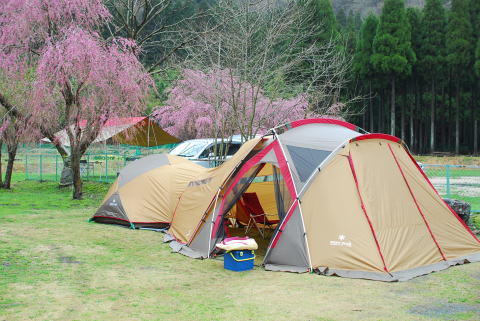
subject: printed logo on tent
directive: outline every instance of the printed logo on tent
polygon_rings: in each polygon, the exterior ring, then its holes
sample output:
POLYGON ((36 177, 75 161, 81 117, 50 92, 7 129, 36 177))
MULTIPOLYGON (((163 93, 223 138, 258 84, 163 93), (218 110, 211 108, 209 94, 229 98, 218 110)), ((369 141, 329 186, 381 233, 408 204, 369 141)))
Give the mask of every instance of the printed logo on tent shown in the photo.
POLYGON ((189 182, 188 187, 198 186, 201 185, 208 184, 212 179, 212 177, 204 179, 200 180, 194 181, 189 182))
POLYGON ((348 247, 352 247, 352 245, 351 241, 346 240, 346 236, 342 234, 341 233, 338 237, 338 240, 332 241, 329 242, 330 246, 339 246, 344 247, 342 246, 348 247))
POLYGON ((118 205, 115 198, 114 200, 113 198, 112 202, 109 203, 110 206, 115 207, 118 205))

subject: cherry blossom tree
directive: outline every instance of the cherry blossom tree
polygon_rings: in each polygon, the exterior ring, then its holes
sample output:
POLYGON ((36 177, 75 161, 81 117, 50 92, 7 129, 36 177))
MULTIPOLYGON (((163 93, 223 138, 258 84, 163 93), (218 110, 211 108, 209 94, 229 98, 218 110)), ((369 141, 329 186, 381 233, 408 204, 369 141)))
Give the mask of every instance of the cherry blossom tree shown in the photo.
POLYGON ((184 138, 203 137, 223 138, 238 132, 245 140, 281 123, 295 119, 330 114, 335 109, 335 116, 345 116, 345 110, 337 107, 345 105, 337 103, 340 89, 346 86, 348 80, 346 76, 351 61, 343 51, 338 50, 338 42, 334 39, 320 44, 308 41, 317 29, 298 28, 313 14, 293 0, 277 1, 254 1, 218 0, 210 12, 211 19, 192 25, 191 29, 199 34, 195 40, 184 47, 187 57, 182 77, 171 90, 165 106, 158 109, 156 114, 162 126, 177 136, 184 138))
POLYGON ((300 95, 293 98, 273 100, 267 97, 263 90, 232 75, 229 70, 219 70, 209 73, 196 70, 185 69, 182 73, 182 77, 170 91, 166 105, 157 109, 154 113, 163 128, 173 135, 182 139, 186 139, 206 137, 226 137, 236 134, 241 134, 244 139, 248 139, 258 134, 263 134, 267 130, 281 123, 291 120, 317 116, 308 110, 308 103, 304 96, 300 95))
MULTIPOLYGON (((106 41, 101 38, 97 30, 107 22, 110 17, 108 11, 100 0, 1 0, 0 27, 0 80, 7 82, 22 82, 24 88, 29 88, 29 92, 18 100, 13 99, 8 91, 0 92, 0 103, 12 117, 25 119, 30 128, 36 129, 53 142, 66 162, 71 162, 74 187, 73 198, 78 199, 82 198, 82 182, 80 176, 80 160, 85 151, 94 140, 108 119, 136 115, 143 110, 145 100, 153 81, 144 70, 137 58, 138 51, 135 43, 130 40, 115 38, 106 41), (69 138, 70 148, 69 152, 62 147, 59 139, 54 133, 64 128, 69 138)), ((35 134, 35 130, 26 131, 35 134)))

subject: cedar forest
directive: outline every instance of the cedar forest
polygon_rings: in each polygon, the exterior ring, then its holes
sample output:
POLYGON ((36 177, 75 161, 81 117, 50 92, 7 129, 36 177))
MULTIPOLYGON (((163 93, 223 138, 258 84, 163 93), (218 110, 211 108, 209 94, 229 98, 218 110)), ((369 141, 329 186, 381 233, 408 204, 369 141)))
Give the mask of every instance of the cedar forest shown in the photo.
MULTIPOLYGON (((443 0, 425 0, 425 7, 405 7, 405 0, 385 0, 383 7, 378 14, 373 11, 348 11, 341 7, 335 10, 331 0, 304 1, 312 15, 305 20, 306 28, 320 26, 314 36, 306 40, 321 43, 336 40, 338 50, 346 54, 349 60, 348 84, 342 88, 333 99, 348 103, 348 110, 343 117, 370 132, 383 132, 401 137, 414 153, 426 153, 439 152, 461 154, 478 154, 479 134, 478 127, 480 108, 480 0, 454 0, 447 3, 443 0)), ((192 11, 198 10, 207 3, 212 4, 216 1, 197 1, 192 11)), ((142 60, 156 60, 147 54, 142 60)))

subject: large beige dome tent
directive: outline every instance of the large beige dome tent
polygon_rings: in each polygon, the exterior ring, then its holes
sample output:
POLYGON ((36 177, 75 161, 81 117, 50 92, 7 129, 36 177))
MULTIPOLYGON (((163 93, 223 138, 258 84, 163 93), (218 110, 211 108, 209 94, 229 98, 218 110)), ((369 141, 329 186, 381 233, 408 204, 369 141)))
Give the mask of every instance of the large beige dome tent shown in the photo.
POLYGON ((91 219, 91 221, 124 225, 134 228, 144 227, 157 228, 164 228, 169 226, 178 199, 188 183, 204 168, 181 157, 164 154, 157 154, 144 157, 129 164, 121 170, 117 179, 111 186, 100 207, 91 219))
POLYGON ((224 238, 228 229, 226 217, 230 217, 243 194, 259 181, 262 172, 271 170, 273 178, 268 183, 270 187, 256 190, 259 197, 276 199, 275 211, 279 221, 270 240, 263 264, 267 270, 303 272, 311 271, 323 274, 388 281, 407 280, 417 276, 444 269, 452 265, 480 261, 480 242, 457 215, 441 198, 412 157, 402 141, 392 136, 381 134, 361 134, 354 125, 334 119, 308 119, 290 123, 274 129, 265 138, 248 141, 234 157, 219 167, 201 172, 186 185, 176 205, 167 238, 175 251, 197 258, 209 258, 215 250, 215 244, 224 238))

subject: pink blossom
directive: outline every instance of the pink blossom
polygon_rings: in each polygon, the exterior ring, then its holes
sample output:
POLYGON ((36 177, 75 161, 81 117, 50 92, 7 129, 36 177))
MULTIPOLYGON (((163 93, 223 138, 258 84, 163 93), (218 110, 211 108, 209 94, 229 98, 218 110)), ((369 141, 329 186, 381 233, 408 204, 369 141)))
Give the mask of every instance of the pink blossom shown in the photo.
POLYGON ((262 89, 252 84, 242 81, 234 75, 233 70, 218 70, 210 72, 204 72, 197 70, 185 69, 182 73, 182 77, 169 92, 169 97, 165 106, 156 109, 154 113, 162 126, 170 133, 183 139, 218 136, 219 135, 228 136, 234 134, 252 135, 265 133, 269 129, 279 124, 298 119, 317 116, 308 110, 308 102, 305 96, 301 95, 292 98, 273 100, 266 96, 262 89), (253 125, 251 132, 246 131, 251 121, 253 125))

